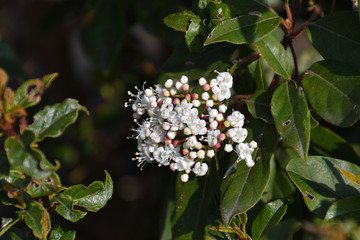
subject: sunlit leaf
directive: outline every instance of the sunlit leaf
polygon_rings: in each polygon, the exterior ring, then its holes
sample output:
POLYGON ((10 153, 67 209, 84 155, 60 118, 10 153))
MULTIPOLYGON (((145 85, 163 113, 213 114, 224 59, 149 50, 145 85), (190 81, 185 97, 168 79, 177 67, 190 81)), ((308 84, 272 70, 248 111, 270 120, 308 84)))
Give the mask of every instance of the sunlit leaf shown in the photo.
POLYGON ((354 196, 356 197, 352 197, 341 199, 335 202, 331 205, 326 213, 325 218, 325 220, 329 220, 334 218, 345 219, 349 219, 349 218, 353 219, 357 221, 360 221, 360 206, 359 204, 360 200, 360 196, 354 196))
POLYGON ((75 232, 73 231, 68 231, 64 232, 60 226, 55 226, 52 231, 49 240, 75 240, 75 232))
POLYGON ((174 13, 167 16, 163 19, 164 23, 169 27, 174 29, 178 31, 181 31, 186 32, 188 28, 190 21, 193 18, 197 16, 191 11, 183 11, 185 12, 178 13, 174 13))

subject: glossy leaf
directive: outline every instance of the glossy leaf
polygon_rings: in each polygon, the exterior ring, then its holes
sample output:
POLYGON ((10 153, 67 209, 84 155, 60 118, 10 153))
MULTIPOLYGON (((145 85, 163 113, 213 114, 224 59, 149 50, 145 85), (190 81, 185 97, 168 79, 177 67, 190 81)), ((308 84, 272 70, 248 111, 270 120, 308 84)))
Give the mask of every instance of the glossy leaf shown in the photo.
POLYGON ((336 158, 342 158, 348 161, 359 164, 360 160, 353 148, 347 141, 335 133, 328 129, 321 126, 311 129, 311 136, 310 143, 311 141, 310 149, 320 155, 324 155, 329 156, 336 158))
POLYGON ((26 192, 33 198, 48 196, 54 193, 64 189, 66 187, 62 187, 59 176, 54 172, 49 176, 49 177, 41 179, 32 178, 30 182, 27 186, 26 188, 26 192))
POLYGON ((255 44, 258 51, 272 70, 279 75, 288 80, 291 79, 292 71, 292 67, 290 59, 288 56, 286 51, 281 43, 272 35, 268 35, 260 41, 255 44))
POLYGON ((325 218, 325 220, 329 220, 334 218, 347 219, 351 218, 357 221, 360 221, 360 206, 359 204, 360 200, 360 196, 355 196, 357 197, 351 197, 343 199, 341 199, 335 202, 331 205, 326 213, 325 218))
POLYGON ((166 25, 171 28, 176 29, 174 30, 186 32, 188 29, 189 24, 191 19, 192 19, 197 16, 191 11, 183 11, 185 12, 171 14, 165 17, 163 20, 165 24, 166 25))
POLYGON ((346 177, 341 174, 337 168, 340 168, 359 177, 360 173, 360 167, 346 161, 328 157, 311 156, 307 162, 303 162, 300 158, 291 160, 286 168, 286 170, 293 181, 302 194, 305 202, 310 211, 312 211, 321 217, 325 216, 326 212, 330 205, 338 200, 354 196, 360 196, 360 187, 352 184, 346 177))
POLYGON ((63 103, 59 103, 52 106, 47 106, 41 111, 34 115, 34 121, 29 128, 35 133, 37 137, 36 141, 41 141, 47 137, 57 137, 61 135, 64 131, 66 127, 75 122, 78 116, 80 110, 88 113, 87 109, 79 104, 77 100, 71 99, 66 99, 63 103))
POLYGON ((206 225, 211 223, 208 217, 211 213, 214 202, 214 197, 212 192, 214 177, 216 177, 211 175, 215 169, 212 168, 214 167, 214 160, 212 165, 210 165, 209 172, 206 176, 192 178, 186 183, 181 182, 180 177, 181 173, 178 174, 176 186, 176 203, 175 201, 176 209, 172 223, 172 239, 178 240, 195 239, 202 239, 206 225))
POLYGON ((258 13, 258 16, 254 15, 243 15, 223 21, 214 27, 208 36, 204 44, 205 45, 221 42, 229 42, 235 44, 253 43, 259 41, 267 35, 274 31, 281 22, 281 18, 275 14, 269 11, 261 13, 258 13))
POLYGON ((301 223, 293 219, 288 219, 283 221, 282 221, 278 224, 272 227, 266 231, 260 239, 261 240, 274 240, 272 239, 281 240, 286 240, 293 239, 293 237, 294 233, 301 229, 301 223))
POLYGON ((68 231, 64 232, 60 226, 55 226, 52 231, 49 240, 75 240, 75 232, 73 231, 68 231))
POLYGON ((9 137, 5 140, 5 149, 7 153, 8 160, 10 164, 10 170, 17 170, 22 172, 29 176, 39 178, 45 178, 51 175, 52 171, 57 169, 57 166, 53 166, 45 157, 41 151, 34 147, 35 135, 32 131, 25 131, 24 134, 15 138, 9 137))
POLYGON ((308 152, 310 140, 310 131, 311 127, 310 122, 310 112, 308 108, 306 99, 301 88, 297 88, 294 81, 289 81, 279 86, 274 92, 271 103, 271 111, 274 118, 276 129, 282 138, 284 143, 294 148, 301 157, 306 160, 308 152))
POLYGON ((346 65, 339 62, 325 60, 313 64, 309 70, 306 73, 303 79, 303 86, 307 97, 314 111, 321 117, 328 122, 335 125, 343 127, 351 126, 360 118, 360 72, 346 65))
POLYGON ((50 199, 50 202, 53 207, 55 207, 55 211, 67 220, 71 221, 72 222, 76 222, 83 218, 88 213, 73 208, 71 198, 67 196, 65 196, 61 193, 58 193, 50 199))
POLYGON ((254 78, 256 83, 256 90, 265 90, 265 86, 263 73, 261 65, 261 63, 260 59, 256 61, 256 66, 253 75, 254 78))
POLYGON ((209 15, 211 20, 211 24, 216 25, 222 21, 227 19, 231 18, 231 9, 229 5, 222 2, 209 1, 209 15))
POLYGON ((17 218, 16 219, 10 218, 3 218, 2 216, 1 221, 0 234, 0 238, 2 236, 13 226, 21 219, 17 218))
POLYGON ((206 77, 212 74, 214 74, 214 70, 223 71, 230 67, 230 59, 236 47, 229 44, 224 45, 210 46, 206 48, 206 50, 200 53, 190 53, 186 47, 187 46, 180 46, 175 49, 173 53, 168 59, 165 63, 162 70, 166 73, 166 78, 174 78, 180 79, 181 75, 185 75, 193 79, 198 79, 201 77, 206 77))
POLYGON ((236 165, 236 170, 225 177, 221 184, 221 189, 220 212, 224 224, 228 225, 232 217, 238 214, 245 212, 257 203, 265 189, 266 186, 269 180, 270 172, 270 160, 277 142, 277 134, 274 127, 263 122, 254 120, 254 121, 246 126, 249 131, 249 138, 253 139, 257 142, 259 147, 254 151, 253 156, 256 162, 252 168, 247 167, 244 161, 242 161, 236 165))
POLYGON ((261 119, 268 123, 274 123, 274 121, 273 117, 271 113, 271 100, 273 93, 273 91, 256 91, 252 96, 245 100, 246 103, 249 111, 254 118, 261 119))
POLYGON ((58 73, 54 73, 52 74, 46 75, 41 79, 33 79, 29 80, 24 83, 16 90, 15 95, 15 106, 20 106, 25 109, 26 108, 33 106, 40 102, 42 93, 48 88, 49 88, 54 79, 58 76, 58 73))
POLYGON ((257 216, 252 224, 251 233, 252 231, 252 239, 257 240, 255 239, 259 239, 263 232, 268 228, 279 223, 279 222, 282 218, 286 212, 287 208, 287 205, 284 200, 278 200, 268 203, 265 205, 257 216))
POLYGON ((325 59, 329 59, 343 62, 353 66, 360 71, 360 63, 358 60, 358 52, 360 52, 360 25, 359 18, 356 12, 352 11, 343 11, 331 14, 324 17, 312 24, 308 26, 308 35, 313 45, 325 59))
POLYGON ((32 231, 35 237, 36 237, 40 239, 47 239, 47 236, 50 231, 51 226, 49 213, 47 211, 39 202, 32 201, 27 207, 26 209, 19 211, 19 216, 23 218, 24 219, 26 224, 32 231))
POLYGON ((198 52, 202 50, 203 50, 203 41, 201 33, 202 27, 202 20, 199 18, 201 17, 195 17, 191 19, 190 18, 190 22, 185 34, 185 39, 190 51, 193 52, 198 52))

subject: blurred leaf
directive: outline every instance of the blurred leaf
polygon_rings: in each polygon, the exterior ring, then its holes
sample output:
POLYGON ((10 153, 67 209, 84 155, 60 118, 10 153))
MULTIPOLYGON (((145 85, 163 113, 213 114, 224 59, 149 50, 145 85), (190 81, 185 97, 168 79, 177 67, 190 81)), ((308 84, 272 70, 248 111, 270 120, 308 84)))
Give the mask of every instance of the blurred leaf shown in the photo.
POLYGON ((39 79, 33 79, 29 80, 24 83, 16 90, 15 95, 15 106, 20 106, 24 108, 24 109, 35 105, 39 103, 41 99, 41 96, 46 89, 49 88, 54 79, 58 76, 58 73, 52 73, 54 74, 45 75, 41 80, 39 79))
POLYGON ((202 24, 202 19, 201 21, 200 17, 195 17, 191 19, 190 20, 190 24, 189 24, 187 29, 185 35, 186 42, 191 52, 198 52, 203 50, 204 49, 202 35, 201 36, 202 24))
POLYGON ((360 206, 359 204, 360 200, 360 196, 355 196, 357 197, 351 197, 343 199, 341 199, 335 202, 331 205, 326 213, 325 218, 325 220, 329 220, 334 218, 345 219, 349 219, 349 218, 353 219, 357 221, 360 221, 360 206))
POLYGON ((3 149, 1 152, 0 150, 0 180, 3 177, 5 177, 9 175, 10 166, 7 158, 6 153, 3 149))
POLYGON ((64 232, 60 226, 55 226, 52 231, 49 240, 75 240, 75 232, 73 231, 68 231, 64 232))
POLYGON ((22 172, 29 176, 39 178, 45 178, 51 175, 52 171, 57 169, 59 166, 54 166, 46 159, 44 155, 41 151, 34 147, 35 135, 32 131, 27 130, 20 136, 16 136, 15 138, 9 137, 5 140, 5 149, 7 153, 8 160, 10 164, 10 170, 17 170, 22 172))
POLYGON ((253 15, 244 15, 236 17, 231 19, 225 20, 215 26, 208 36, 204 44, 205 45, 221 42, 229 42, 235 44, 253 43, 259 41, 267 35, 274 31, 281 21, 281 18, 274 13, 269 11, 267 12, 259 13, 260 17, 253 15))
POLYGON ((339 62, 325 60, 313 64, 309 70, 306 73, 303 79, 303 86, 307 97, 314 111, 325 120, 335 125, 343 127, 351 126, 359 119, 360 115, 360 72, 346 65, 339 62))
POLYGON ((160 240, 171 240, 172 238, 171 225, 171 221, 172 217, 175 212, 175 202, 172 200, 168 200, 166 203, 166 205, 165 214, 161 216, 162 224, 161 229, 160 240))
POLYGON ((306 99, 301 88, 297 88, 294 81, 289 81, 279 86, 274 92, 271 103, 271 111, 275 122, 276 128, 281 137, 283 137, 283 142, 288 145, 294 148, 301 157, 302 159, 306 160, 308 152, 310 140, 310 112, 308 108, 306 99))
POLYGON ((214 70, 223 71, 230 67, 230 59, 236 47, 230 44, 221 45, 206 47, 205 51, 198 53, 190 53, 186 47, 182 45, 176 48, 173 53, 168 59, 165 63, 162 70, 168 78, 175 78, 180 79, 181 75, 185 75, 192 79, 198 79, 201 77, 206 77, 211 74, 214 74, 214 70))
POLYGON ((21 63, 16 55, 14 51, 8 43, 0 36, 0 67, 6 70, 8 74, 14 76, 18 77, 22 77, 24 76, 24 72, 23 72, 21 63))
POLYGON ((27 206, 27 208, 18 212, 20 217, 22 217, 25 221, 26 225, 33 231, 34 236, 40 239, 47 239, 47 236, 50 231, 51 226, 49 213, 47 211, 43 206, 43 205, 37 202, 33 201, 27 206))
POLYGON ((358 60, 358 52, 360 52, 360 26, 359 17, 355 11, 343 11, 331 14, 324 17, 312 24, 308 26, 308 35, 314 46, 324 58, 343 62, 356 67, 360 72, 360 63, 358 60), (344 26, 348 26, 345 29, 344 26))
POLYGON ((273 91, 268 91, 262 90, 264 91, 259 91, 255 92, 252 96, 245 100, 246 103, 249 111, 254 118, 261 119, 268 123, 269 123, 273 124, 274 122, 273 116, 271 114, 271 100, 273 93, 273 91))
POLYGON ((259 239, 264 240, 274 240, 272 239, 281 240, 286 240, 293 239, 293 234, 298 231, 301 227, 301 223, 293 219, 288 219, 290 220, 285 220, 274 226, 265 232, 261 238, 259 239))
POLYGON ((91 4, 88 0, 88 6, 89 12, 87 18, 89 24, 86 30, 86 43, 93 60, 100 68, 107 68, 109 64, 113 61, 119 52, 122 43, 122 39, 124 35, 126 17, 123 4, 118 1, 91 1, 91 4))
POLYGON ((166 25, 171 28, 176 29, 174 30, 186 32, 188 29, 189 24, 191 19, 195 18, 196 16, 192 11, 186 10, 186 11, 179 13, 169 14, 171 15, 166 16, 163 20, 165 24, 166 25))
POLYGON ((267 11, 268 9, 267 5, 261 0, 226 0, 222 1, 230 5, 235 8, 238 12, 238 13, 242 13, 257 12, 257 11, 262 12, 267 11))
POLYGON ((292 71, 292 67, 290 59, 288 56, 286 51, 283 46, 274 36, 270 35, 268 35, 260 41, 255 44, 257 48, 258 51, 265 60, 271 69, 276 73, 288 80, 291 79, 292 71))
POLYGON ((293 181, 302 194, 305 202, 310 211, 312 211, 321 217, 325 216, 327 210, 331 204, 338 200, 353 196, 360 196, 360 187, 351 184, 349 180, 336 169, 339 168, 360 177, 360 168, 354 164, 333 158, 312 156, 308 160, 307 162, 303 162, 300 158, 291 160, 287 166, 286 170, 293 181))
POLYGON ((37 137, 36 141, 42 141, 46 137, 57 137, 61 135, 64 131, 66 127, 75 122, 78 116, 79 111, 83 111, 89 114, 86 108, 80 105, 77 100, 71 99, 66 99, 63 103, 59 103, 52 106, 46 106, 43 110, 39 112, 34 115, 34 121, 29 128, 35 133, 37 137))
POLYGON ((313 129, 319 126, 319 122, 311 115, 311 119, 310 117, 311 123, 311 129, 313 129))
POLYGON ((311 137, 310 141, 311 143, 310 148, 316 152, 321 155, 325 155, 337 158, 342 158, 350 162, 359 163, 360 160, 357 155, 352 146, 345 140, 335 133, 328 129, 321 126, 311 129, 311 137))
POLYGON ((7 231, 2 237, 1 235, 1 240, 33 240, 36 238, 31 236, 26 236, 26 235, 24 231, 19 229, 15 227, 13 227, 7 231))
POLYGON ((13 226, 21 219, 17 218, 16 219, 10 218, 6 218, 2 217, 1 219, 0 236, 0 237, 2 236, 13 226))
POLYGON ((251 233, 252 231, 252 239, 256 240, 259 239, 263 232, 267 229, 279 223, 282 218, 286 212, 287 208, 287 205, 284 200, 279 199, 272 202, 268 203, 265 205, 257 216, 252 224, 251 233))
POLYGON ((48 177, 43 179, 39 179, 33 178, 29 184, 26 188, 26 192, 33 198, 48 196, 64 188, 66 188, 61 186, 61 184, 59 176, 54 172, 48 177))
POLYGON ((248 138, 255 140, 258 144, 258 148, 254 151, 253 156, 256 165, 250 168, 245 165, 245 161, 242 161, 236 165, 236 170, 224 178, 221 184, 221 189, 220 212, 224 224, 228 225, 232 217, 238 214, 245 212, 257 203, 261 197, 269 180, 270 172, 270 160, 273 155, 274 149, 277 143, 278 138, 274 127, 259 120, 257 121, 254 120, 246 126, 249 131, 249 135, 248 138))

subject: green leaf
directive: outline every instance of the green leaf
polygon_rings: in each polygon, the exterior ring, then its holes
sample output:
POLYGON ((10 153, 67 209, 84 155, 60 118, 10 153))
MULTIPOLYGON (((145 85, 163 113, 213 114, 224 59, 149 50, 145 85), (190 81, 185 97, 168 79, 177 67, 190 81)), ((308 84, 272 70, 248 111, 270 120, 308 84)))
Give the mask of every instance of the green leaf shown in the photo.
POLYGON ((283 142, 295 149, 302 159, 306 160, 308 152, 310 140, 310 131, 311 127, 310 122, 310 112, 308 108, 306 99, 301 87, 297 88, 294 81, 289 81, 279 86, 274 92, 271 103, 271 110, 275 123, 277 131, 283 139, 283 142))
POLYGON ((311 129, 310 149, 319 154, 320 155, 324 155, 333 157, 346 159, 347 161, 355 163, 359 163, 359 159, 355 151, 351 145, 344 139, 335 133, 328 129, 321 126, 311 129))
POLYGON ((200 177, 194 177, 190 176, 190 180, 185 183, 181 182, 180 176, 184 173, 179 173, 178 176, 176 186, 176 208, 172 223, 172 239, 178 240, 195 239, 202 239, 206 225, 215 222, 209 219, 209 215, 214 211, 214 198, 212 190, 215 176, 213 174, 215 170, 215 161, 213 161, 209 169, 210 175, 209 172, 206 176, 200 177))
POLYGON ((40 102, 42 93, 48 88, 49 88, 54 79, 58 76, 58 73, 54 73, 52 74, 46 75, 41 79, 32 79, 27 81, 20 86, 15 92, 15 103, 14 101, 15 106, 20 106, 24 108, 24 109, 35 105, 39 103, 40 102))
POLYGON ((54 172, 53 172, 49 177, 41 179, 32 178, 30 182, 26 188, 26 192, 33 198, 48 196, 63 189, 65 187, 62 187, 59 176, 54 172))
POLYGON ((191 52, 198 52, 203 50, 204 49, 202 35, 201 36, 202 24, 202 20, 199 18, 201 17, 195 17, 191 19, 190 18, 190 23, 186 31, 185 36, 186 42, 191 52))
POLYGON ((238 214, 245 212, 257 203, 261 197, 269 180, 270 172, 270 160, 273 155, 274 149, 277 143, 278 137, 275 128, 271 125, 269 125, 259 120, 254 120, 246 126, 249 131, 248 139, 253 139, 257 142, 259 147, 254 151, 253 156, 256 162, 252 168, 246 167, 244 160, 237 164, 235 171, 224 178, 221 185, 220 213, 224 224, 228 225, 232 217, 238 214))
POLYGON ((236 9, 238 13, 245 13, 254 12, 256 13, 257 11, 261 12, 269 10, 268 6, 261 0, 226 0, 222 1, 230 5, 235 9, 236 9))
POLYGON ((38 202, 32 201, 27 207, 27 208, 18 212, 20 217, 22 217, 25 221, 26 225, 33 231, 34 236, 40 239, 47 239, 47 236, 50 231, 51 226, 49 214, 45 208, 38 202))
POLYGON ((319 126, 319 122, 311 115, 311 120, 310 118, 311 122, 311 129, 313 129, 319 126))
POLYGON ((46 106, 43 110, 39 112, 34 115, 34 121, 29 128, 35 133, 37 137, 36 141, 41 141, 47 137, 57 137, 61 135, 64 131, 66 127, 75 122, 78 116, 79 111, 83 111, 88 114, 87 109, 79 104, 77 100, 71 99, 66 99, 63 103, 59 103, 52 106, 46 106))
POLYGON ((1 151, 0 152, 0 179, 4 177, 7 177, 9 175, 10 167, 6 154, 7 153, 3 150, 1 151))
POLYGON ((72 186, 63 192, 63 196, 69 197, 71 200, 74 206, 79 206, 84 208, 92 212, 96 212, 105 206, 107 202, 111 197, 113 193, 113 182, 110 176, 106 170, 106 178, 104 183, 97 181, 93 182, 92 184, 87 187, 81 184, 72 186))
POLYGON ((52 171, 57 169, 60 166, 54 166, 47 160, 42 152, 35 147, 35 134, 31 131, 27 130, 20 136, 16 136, 15 138, 9 137, 5 141, 5 148, 10 166, 10 170, 17 170, 22 172, 29 176, 39 178, 45 178, 51 175, 52 171))
POLYGON ((262 209, 255 219, 252 225, 251 231, 252 233, 252 239, 256 240, 259 239, 262 234, 266 229, 279 223, 282 218, 286 212, 287 208, 287 205, 284 200, 279 199, 272 202, 266 204, 262 209))
POLYGON ((204 44, 205 45, 221 42, 229 42, 235 44, 253 43, 259 41, 267 35, 274 31, 281 22, 281 18, 274 13, 269 11, 267 11, 262 13, 258 13, 259 16, 251 15, 244 15, 222 21, 222 22, 214 27, 208 36, 204 44))
POLYGON ((68 220, 72 222, 76 222, 83 218, 88 213, 73 208, 71 198, 67 196, 65 196, 61 193, 58 193, 50 199, 50 202, 51 206, 55 207, 55 211, 63 217, 68 220))
POLYGON ((306 73, 303 79, 303 86, 307 97, 314 111, 321 117, 328 122, 335 125, 343 127, 351 126, 360 118, 360 72, 359 72, 343 63, 328 60, 324 60, 313 64, 309 70, 306 73))
POLYGON ((260 239, 263 240, 272 240, 274 239, 279 240, 286 240, 293 239, 293 234, 298 231, 301 227, 301 223, 293 219, 289 219, 283 221, 267 230, 260 239))
POLYGON ((359 204, 360 200, 360 196, 355 196, 357 197, 351 197, 343 199, 341 199, 335 202, 331 205, 326 213, 325 218, 325 220, 329 220, 335 218, 344 219, 342 220, 351 218, 357 221, 360 221, 360 206, 359 204))
POLYGON ((49 240, 75 240, 75 231, 68 231, 64 232, 60 226, 55 226, 52 231, 49 240))
POLYGON ((273 91, 269 91, 262 90, 255 92, 252 96, 245 100, 246 103, 249 111, 254 118, 261 119, 268 123, 269 123, 273 124, 274 122, 273 115, 272 117, 271 110, 271 100, 273 93, 273 91))
POLYGON ((26 234, 25 231, 22 230, 15 227, 13 227, 5 233, 1 238, 1 240, 33 240, 36 238, 30 235, 31 234, 26 234))
POLYGON ((170 240, 172 239, 171 224, 172 217, 175 212, 175 201, 171 199, 169 199, 166 203, 166 205, 164 209, 164 214, 161 215, 161 229, 160 240, 170 240))
POLYGON ((279 75, 288 80, 291 79, 292 71, 292 67, 290 59, 285 49, 281 43, 272 35, 268 35, 260 41, 255 44, 258 51, 272 70, 279 75))
POLYGON ((185 11, 184 12, 171 14, 165 17, 163 20, 165 24, 166 25, 171 28, 176 29, 174 30, 186 32, 188 29, 189 24, 191 19, 192 19, 197 16, 191 11, 187 11, 189 10, 185 11))
POLYGON ((264 79, 263 73, 261 65, 260 59, 255 62, 256 65, 254 70, 252 74, 253 77, 256 83, 256 89, 257 91, 261 90, 265 90, 264 79))
POLYGON ((324 58, 343 62, 353 66, 360 71, 360 61, 358 61, 358 52, 360 52, 360 26, 359 17, 355 11, 344 11, 342 12, 338 12, 325 16, 313 24, 308 26, 308 35, 314 46, 324 58))
POLYGON ((209 13, 212 25, 216 25, 222 21, 227 19, 231 18, 231 9, 229 5, 222 2, 209 1, 209 13))
POLYGON ((10 218, 6 218, 2 217, 1 219, 0 236, 0 237, 2 236, 13 226, 21 219, 17 218, 16 219, 10 218))
POLYGON ((205 51, 198 53, 190 53, 186 47, 182 45, 176 48, 173 53, 164 64, 162 71, 165 72, 167 78, 175 78, 180 79, 181 75, 185 75, 192 79, 198 79, 201 77, 206 77, 214 74, 214 70, 223 71, 231 66, 230 59, 232 55, 236 48, 235 46, 228 44, 206 47, 205 51))
POLYGON ((312 211, 321 217, 325 216, 326 212, 331 204, 338 200, 354 196, 360 196, 360 186, 353 185, 338 169, 340 168, 356 176, 360 176, 360 167, 346 161, 328 157, 313 156, 308 158, 308 162, 304 162, 299 158, 291 160, 287 166, 286 169, 290 177, 302 194, 305 202, 310 211, 312 211))

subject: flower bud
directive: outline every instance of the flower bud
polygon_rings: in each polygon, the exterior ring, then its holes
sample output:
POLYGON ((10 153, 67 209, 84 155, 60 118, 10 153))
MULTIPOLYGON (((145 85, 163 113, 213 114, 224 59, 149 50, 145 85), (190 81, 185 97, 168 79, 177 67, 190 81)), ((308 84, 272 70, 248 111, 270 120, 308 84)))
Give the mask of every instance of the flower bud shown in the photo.
POLYGON ((216 109, 212 109, 209 113, 210 116, 214 118, 216 118, 219 113, 218 112, 216 109))
POLYGON ((168 79, 165 83, 164 86, 167 88, 171 88, 173 85, 173 80, 172 79, 168 79))
POLYGON ((179 98, 175 98, 174 100, 173 98, 173 104, 179 104, 180 102, 179 98))
POLYGON ((167 134, 167 135, 169 138, 170 139, 174 139, 176 137, 176 133, 172 131, 169 131, 167 134))
POLYGON ((209 91, 211 87, 210 86, 209 84, 205 84, 203 87, 204 92, 205 91, 209 91))
POLYGON ((172 171, 174 171, 178 168, 174 167, 176 166, 175 163, 171 163, 170 166, 169 166, 172 171))
POLYGON ((191 95, 190 94, 186 94, 185 97, 185 98, 189 103, 191 99, 191 95))
POLYGON ((220 133, 218 137, 219 141, 223 141, 226 137, 227 136, 223 133, 221 133, 221 135, 220 133))
POLYGON ((212 97, 213 100, 216 101, 218 100, 218 96, 215 94, 213 94, 212 97))
POLYGON ((200 101, 195 99, 195 100, 192 101, 193 106, 195 107, 199 107, 201 104, 201 102, 200 101))
POLYGON ((150 107, 153 108, 157 107, 157 102, 155 101, 151 101, 150 103, 150 107))
POLYGON ((214 149, 213 151, 212 149, 207 151, 207 155, 209 158, 213 158, 215 155, 214 149))
POLYGON ((203 150, 199 150, 197 153, 197 158, 201 159, 205 158, 205 151, 203 150))
POLYGON ((216 129, 218 126, 218 122, 216 121, 214 121, 210 123, 210 128, 212 129, 216 129))
POLYGON ((223 121, 224 117, 223 118, 223 114, 219 113, 221 114, 219 114, 216 116, 216 120, 220 122, 223 121))
POLYGON ((202 93, 201 98, 204 100, 208 100, 210 96, 209 95, 207 92, 203 92, 205 93, 202 93))
POLYGON ((166 131, 170 129, 171 125, 167 122, 163 122, 162 127, 162 129, 166 131))
POLYGON ((182 86, 182 90, 187 91, 189 91, 189 84, 185 83, 187 84, 183 84, 182 86))
POLYGON ((180 78, 180 82, 183 84, 189 83, 188 82, 188 77, 184 75, 180 78))
POLYGON ((194 99, 195 100, 199 98, 199 95, 197 93, 193 93, 192 95, 192 99, 194 99))
POLYGON ((190 158, 195 159, 197 157, 197 153, 195 151, 191 151, 189 154, 190 158))
POLYGON ((226 152, 230 152, 234 150, 233 149, 232 144, 226 144, 224 148, 224 149, 226 152))
POLYGON ((257 149, 257 142, 253 141, 252 140, 249 144, 250 147, 255 149, 256 147, 257 149))
POLYGON ((219 110, 220 112, 225 113, 227 109, 227 106, 224 104, 223 104, 219 106, 219 110))
POLYGON ((207 82, 205 78, 203 77, 202 76, 199 80, 199 84, 200 86, 204 86, 207 82))
POLYGON ((210 82, 210 87, 212 88, 216 86, 217 86, 217 80, 216 79, 212 79, 210 82))
POLYGON ((184 130, 184 134, 187 135, 191 135, 192 132, 190 128, 186 127, 184 130))
POLYGON ((176 88, 171 88, 170 90, 170 94, 173 96, 177 94, 177 92, 176 88))
POLYGON ((217 149, 219 149, 221 146, 222 145, 218 142, 217 142, 214 147, 217 149))
POLYGON ((231 126, 230 122, 226 120, 225 122, 224 120, 224 125, 227 129, 228 128, 231 126))
POLYGON ((182 88, 182 83, 180 82, 176 82, 175 85, 176 89, 178 89, 178 90, 182 88))
POLYGON ((207 100, 206 102, 206 106, 209 107, 213 107, 214 103, 213 100, 207 100))
POLYGON ((185 148, 183 150, 182 148, 182 153, 183 155, 187 155, 189 152, 189 150, 185 148))
POLYGON ((181 177, 181 181, 183 182, 187 182, 189 178, 189 175, 187 174, 182 174, 181 177))
POLYGON ((164 90, 163 93, 164 98, 165 97, 169 97, 170 96, 170 92, 168 90, 164 90))

